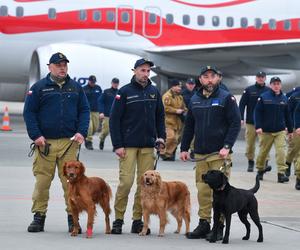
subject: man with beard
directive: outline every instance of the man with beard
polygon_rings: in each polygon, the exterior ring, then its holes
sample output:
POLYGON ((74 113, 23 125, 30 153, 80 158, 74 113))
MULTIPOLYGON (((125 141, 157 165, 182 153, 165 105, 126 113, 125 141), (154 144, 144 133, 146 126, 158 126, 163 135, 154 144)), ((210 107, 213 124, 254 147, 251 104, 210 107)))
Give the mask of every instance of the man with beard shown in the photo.
MULTIPOLYGON (((232 148, 236 140, 241 127, 240 120, 240 113, 235 98, 227 91, 219 87, 218 71, 215 67, 207 66, 201 69, 199 80, 201 84, 200 88, 192 98, 190 104, 185 122, 185 126, 183 136, 181 143, 181 154, 180 156, 183 161, 187 160, 189 156, 188 150, 192 139, 195 137, 194 148, 196 162, 196 184, 198 191, 198 199, 199 207, 198 214, 200 218, 199 223, 193 232, 187 234, 186 237, 190 239, 196 239, 209 237, 212 205, 212 191, 208 185, 202 180, 202 175, 207 173, 210 170, 219 170, 223 166, 224 173, 229 176, 230 172, 232 148)), ((219 225, 218 240, 222 239, 223 231, 223 224, 219 225)))
MULTIPOLYGON (((124 215, 126 210, 129 194, 135 178, 135 172, 137 172, 137 188, 134 200, 131 233, 140 233, 143 227, 142 216, 142 211, 140 193, 140 177, 148 170, 153 170, 154 166, 154 148, 156 144, 164 144, 166 138, 164 109, 160 94, 157 88, 153 86, 149 78, 151 67, 155 65, 152 62, 143 58, 136 61, 133 71, 134 73, 130 83, 120 88, 115 98, 111 111, 109 123, 112 143, 116 154, 119 158, 119 184, 116 192, 114 208, 115 210, 115 220, 112 227, 111 234, 121 234, 124 221, 124 215)), ((147 234, 151 233, 148 230, 147 234)))

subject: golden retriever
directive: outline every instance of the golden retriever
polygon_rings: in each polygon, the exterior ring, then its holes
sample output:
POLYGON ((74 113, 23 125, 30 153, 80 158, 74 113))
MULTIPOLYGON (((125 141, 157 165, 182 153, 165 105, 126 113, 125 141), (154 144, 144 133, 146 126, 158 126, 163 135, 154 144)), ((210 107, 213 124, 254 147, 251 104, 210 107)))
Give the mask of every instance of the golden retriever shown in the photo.
POLYGON ((79 229, 79 212, 86 211, 88 215, 87 228, 86 237, 91 238, 93 234, 93 229, 94 217, 96 214, 96 204, 99 204, 102 208, 104 212, 106 225, 105 233, 108 234, 110 233, 110 222, 109 215, 111 211, 110 206, 110 199, 112 195, 111 189, 109 185, 102 179, 98 177, 88 177, 84 175, 85 169, 84 165, 78 161, 69 161, 65 162, 63 170, 64 174, 68 181, 68 201, 70 205, 74 223, 74 227, 71 236, 77 236, 79 229))
POLYGON ((141 202, 143 213, 144 225, 142 230, 139 235, 144 236, 147 232, 149 224, 149 219, 151 214, 155 214, 159 216, 160 222, 159 236, 163 236, 166 223, 167 223, 167 211, 170 211, 172 215, 176 218, 178 224, 177 229, 174 233, 180 233, 181 228, 182 224, 182 219, 184 219, 186 227, 186 233, 190 232, 189 231, 190 221, 190 193, 186 185, 179 181, 166 182, 161 180, 160 174, 157 171, 151 170, 145 172, 141 179, 141 202))

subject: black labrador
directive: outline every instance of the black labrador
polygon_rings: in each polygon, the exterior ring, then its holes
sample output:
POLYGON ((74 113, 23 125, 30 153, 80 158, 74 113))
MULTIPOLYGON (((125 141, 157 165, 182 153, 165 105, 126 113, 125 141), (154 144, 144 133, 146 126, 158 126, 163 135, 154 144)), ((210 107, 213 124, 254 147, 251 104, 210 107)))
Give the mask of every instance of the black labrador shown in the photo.
POLYGON ((226 228, 222 243, 228 243, 229 239, 229 235, 231 222, 231 217, 233 213, 237 212, 241 221, 246 227, 246 235, 241 239, 248 240, 250 236, 250 224, 246 217, 248 213, 258 228, 259 232, 259 236, 256 242, 263 242, 263 231, 258 212, 258 205, 257 200, 254 195, 258 190, 260 186, 259 183, 259 178, 260 177, 256 176, 256 181, 255 185, 252 189, 248 190, 240 189, 234 187, 229 184, 228 179, 223 172, 216 170, 211 170, 202 176, 203 181, 208 184, 213 191, 213 209, 214 213, 213 218, 214 224, 212 230, 212 236, 209 242, 216 242, 220 218, 221 214, 223 214, 225 218, 226 224, 226 228))

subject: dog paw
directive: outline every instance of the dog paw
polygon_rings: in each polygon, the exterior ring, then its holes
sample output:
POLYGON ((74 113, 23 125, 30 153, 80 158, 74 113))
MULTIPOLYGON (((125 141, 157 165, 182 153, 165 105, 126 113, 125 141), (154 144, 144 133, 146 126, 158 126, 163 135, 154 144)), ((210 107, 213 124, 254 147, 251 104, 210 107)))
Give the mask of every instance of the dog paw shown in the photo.
POLYGON ((164 233, 160 233, 159 232, 158 237, 164 237, 164 233))
POLYGON ((92 238, 93 232, 91 228, 88 228, 86 232, 86 238, 92 238))
POLYGON ((222 244, 228 244, 229 240, 228 242, 228 239, 223 239, 222 244))
POLYGON ((241 239, 244 240, 249 240, 249 236, 245 236, 241 239))
POLYGON ((173 232, 176 234, 179 234, 181 232, 177 230, 173 232))
POLYGON ((263 242, 263 238, 258 238, 257 242, 263 242))
POLYGON ((146 236, 146 232, 142 231, 139 233, 139 236, 146 236))
POLYGON ((71 234, 71 236, 75 237, 76 236, 78 235, 78 232, 74 232, 74 230, 71 234))

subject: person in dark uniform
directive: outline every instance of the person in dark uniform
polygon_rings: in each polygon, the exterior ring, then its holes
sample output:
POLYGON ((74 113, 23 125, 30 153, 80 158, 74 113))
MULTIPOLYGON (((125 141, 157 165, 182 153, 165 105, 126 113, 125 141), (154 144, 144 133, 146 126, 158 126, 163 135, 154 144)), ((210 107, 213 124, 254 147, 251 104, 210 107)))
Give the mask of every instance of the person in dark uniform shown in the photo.
POLYGON ((281 91, 282 86, 280 77, 272 77, 270 81, 270 90, 262 94, 258 99, 254 112, 254 121, 256 132, 260 137, 260 150, 256 162, 256 166, 260 180, 263 180, 263 176, 265 172, 265 163, 270 150, 273 144, 275 145, 276 156, 276 160, 278 171, 278 182, 281 183, 288 182, 289 178, 285 174, 287 168, 285 156, 286 140, 286 128, 287 128, 289 137, 291 140, 293 129, 290 114, 288 108, 287 99, 281 91))
POLYGON ((140 178, 146 171, 154 168, 154 148, 155 144, 164 144, 166 138, 164 108, 160 94, 157 88, 153 86, 149 78, 151 67, 155 65, 152 62, 143 58, 136 61, 133 70, 134 74, 130 83, 119 89, 112 106, 109 125, 112 143, 116 154, 119 158, 119 184, 116 192, 114 205, 115 213, 115 220, 112 227, 111 234, 121 234, 124 221, 124 214, 126 210, 129 194, 135 178, 135 172, 137 172, 137 188, 134 200, 131 233, 138 233, 143 229, 142 214, 142 210, 140 196, 140 178))
POLYGON ((90 107, 90 121, 89 126, 88 135, 85 141, 85 145, 86 149, 91 150, 93 150, 93 142, 92 144, 93 137, 92 137, 98 129, 99 125, 99 118, 100 120, 99 113, 99 105, 98 100, 102 94, 102 90, 100 86, 96 84, 97 81, 95 76, 91 75, 89 78, 88 83, 87 85, 83 87, 85 93, 87 97, 90 107))
MULTIPOLYGON (((261 94, 269 90, 265 83, 266 79, 266 73, 261 71, 256 74, 256 80, 255 84, 250 86, 245 89, 243 93, 239 103, 239 107, 241 114, 241 119, 242 117, 241 123, 246 126, 245 136, 246 144, 246 152, 245 154, 248 160, 248 167, 247 172, 254 172, 255 146, 257 136, 254 124, 254 110, 258 99, 261 94), (246 110, 246 123, 244 119, 245 115, 245 108, 246 110)), ((267 170, 271 170, 269 166, 267 170)))
MULTIPOLYGON (((295 107, 293 120, 294 122, 294 137, 298 138, 296 140, 295 147, 297 151, 298 149, 298 154, 296 160, 295 169, 296 179, 295 188, 296 190, 300 190, 300 153, 299 155, 300 149, 300 104, 299 101, 296 107, 295 107)), ((292 96, 297 95, 298 98, 300 98, 300 91, 299 91, 292 96)))
MULTIPOLYGON (((187 234, 186 237, 190 239, 205 238, 210 231, 210 226, 212 203, 212 191, 208 185, 202 180, 202 175, 207 173, 210 170, 219 170, 223 165, 225 174, 229 176, 230 172, 231 158, 232 148, 236 140, 240 130, 241 125, 240 114, 235 98, 227 91, 219 87, 218 71, 215 67, 207 66, 201 69, 199 80, 201 83, 201 87, 191 99, 190 104, 185 122, 185 126, 181 144, 181 154, 180 156, 183 161, 187 160, 189 156, 188 150, 191 142, 194 136, 194 148, 196 164, 196 184, 198 192, 198 199, 199 207, 198 214, 200 218, 199 223, 193 232, 187 234)), ((218 240, 223 236, 223 225, 219 225, 218 240)))
POLYGON ((102 129, 100 135, 100 142, 99 146, 100 150, 104 150, 104 143, 106 138, 109 133, 109 120, 111 108, 116 95, 118 91, 119 82, 119 78, 113 78, 111 82, 111 88, 107 89, 105 89, 99 99, 100 107, 100 119, 102 119, 103 120, 102 125, 102 129))
POLYGON ((185 101, 185 106, 188 107, 190 102, 191 97, 193 96, 196 91, 195 88, 196 84, 194 79, 192 78, 188 78, 186 81, 185 86, 182 91, 181 94, 183 97, 184 103, 185 101))
POLYGON ((34 152, 33 173, 36 180, 34 190, 32 197, 33 204, 31 209, 34 214, 34 219, 28 228, 28 232, 39 232, 44 231, 44 226, 48 204, 50 186, 55 174, 56 166, 58 170, 58 175, 62 184, 68 218, 69 233, 73 230, 73 219, 71 213, 71 209, 68 203, 67 190, 67 180, 63 174, 63 166, 66 161, 72 160, 76 160, 79 146, 87 135, 89 123, 89 105, 85 94, 80 84, 71 79, 67 73, 69 61, 65 55, 59 52, 52 55, 48 65, 50 73, 44 78, 32 85, 26 97, 23 114, 25 121, 29 137, 34 141, 35 148, 34 152))

